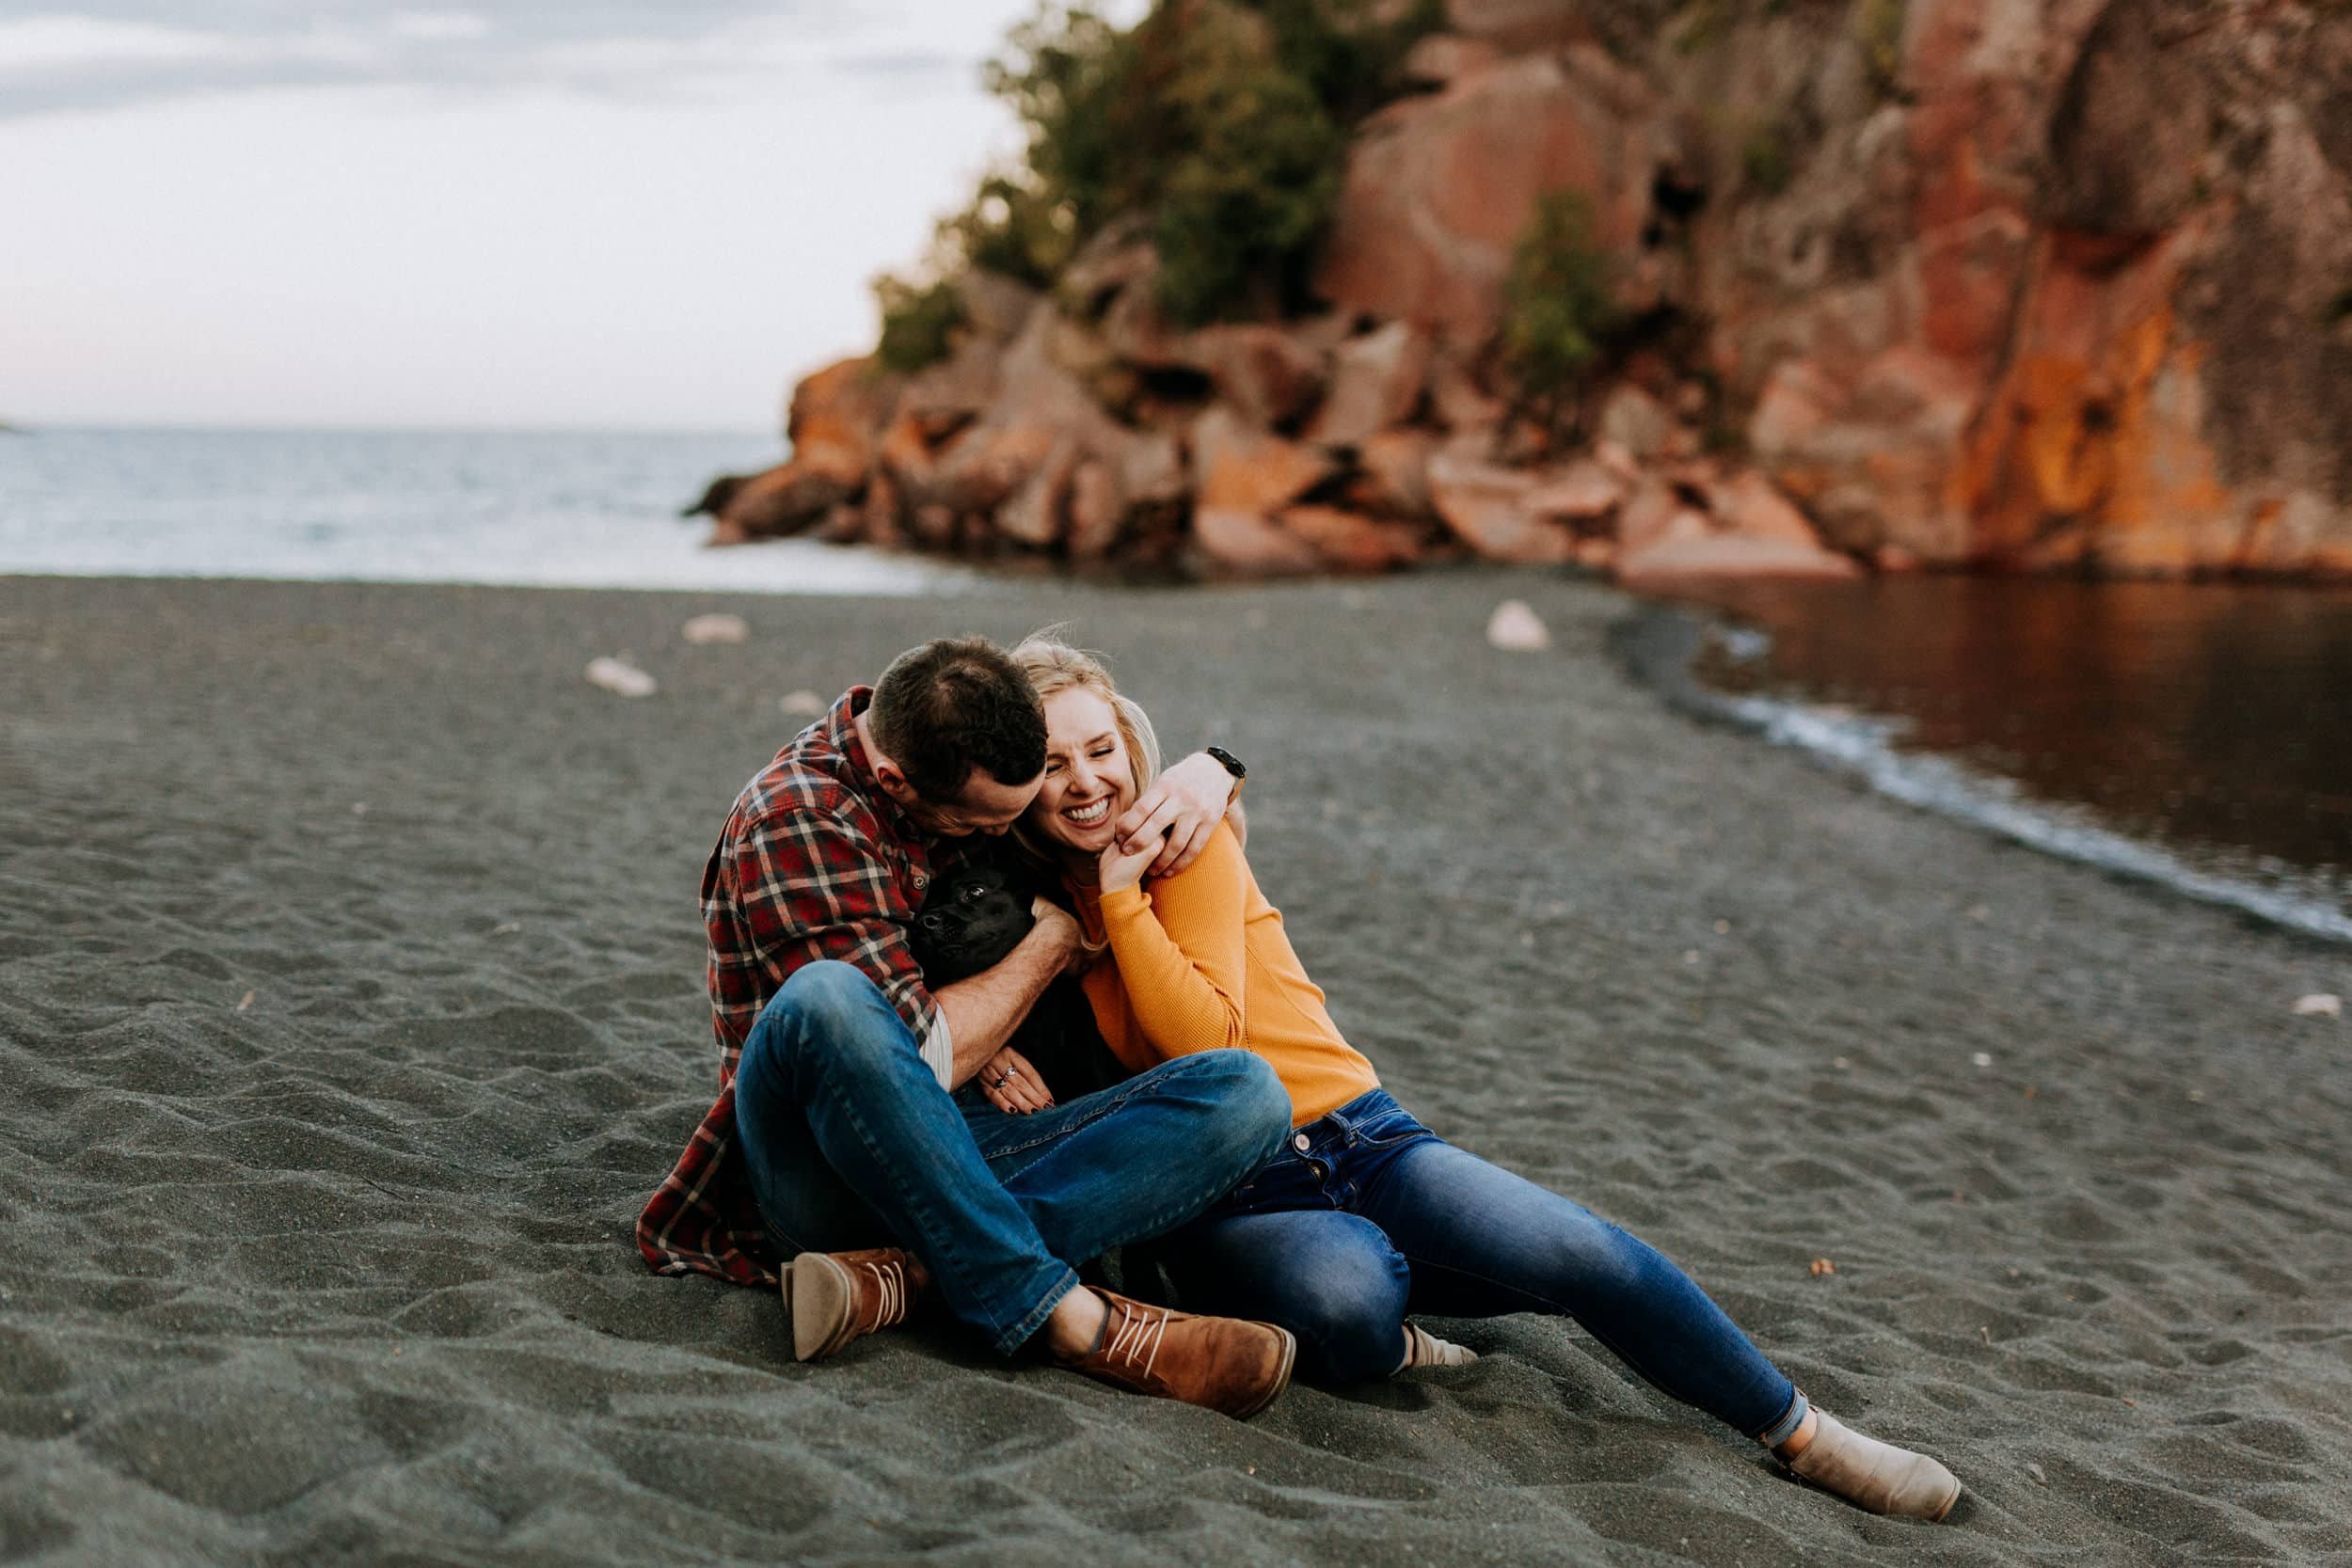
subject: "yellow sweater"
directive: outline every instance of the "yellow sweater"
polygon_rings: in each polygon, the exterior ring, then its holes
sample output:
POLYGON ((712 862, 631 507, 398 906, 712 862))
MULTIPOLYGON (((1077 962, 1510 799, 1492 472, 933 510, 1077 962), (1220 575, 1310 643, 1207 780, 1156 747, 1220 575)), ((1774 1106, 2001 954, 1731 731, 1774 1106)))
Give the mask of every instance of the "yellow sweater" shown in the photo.
POLYGON ((1265 900, 1229 826, 1220 823, 1196 863, 1173 878, 1100 895, 1086 885, 1074 886, 1080 917, 1091 940, 1107 941, 1109 951, 1082 981, 1104 1041, 1127 1069, 1138 1071, 1175 1056, 1216 1048, 1247 1048, 1262 1055, 1277 1071, 1294 1102, 1294 1126, 1311 1121, 1379 1085, 1371 1063, 1344 1041, 1325 1008, 1325 994, 1308 978, 1285 933, 1279 912, 1265 900))

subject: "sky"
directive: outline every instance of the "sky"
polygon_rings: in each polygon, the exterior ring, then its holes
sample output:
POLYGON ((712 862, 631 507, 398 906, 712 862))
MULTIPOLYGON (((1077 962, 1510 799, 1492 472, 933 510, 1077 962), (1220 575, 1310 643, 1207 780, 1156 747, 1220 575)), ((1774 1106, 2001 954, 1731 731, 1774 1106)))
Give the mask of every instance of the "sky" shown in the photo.
POLYGON ((362 0, 0 1, 0 420, 23 423, 762 430, 773 427, 793 377, 873 343, 872 275, 919 260, 937 216, 961 204, 981 168, 1019 147, 1011 118, 978 87, 978 67, 1034 0, 476 0, 445 8, 362 0))

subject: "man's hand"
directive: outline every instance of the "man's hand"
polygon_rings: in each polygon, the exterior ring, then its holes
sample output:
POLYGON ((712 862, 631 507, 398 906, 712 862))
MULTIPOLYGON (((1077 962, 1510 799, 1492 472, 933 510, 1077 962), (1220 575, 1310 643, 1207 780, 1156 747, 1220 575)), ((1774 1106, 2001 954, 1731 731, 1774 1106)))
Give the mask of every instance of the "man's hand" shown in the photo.
POLYGON ((976 1075, 985 1098, 1001 1111, 1018 1115, 1051 1108, 1056 1102, 1040 1074, 1021 1053, 1007 1045, 994 1053, 976 1075))
POLYGON ((1149 790, 1120 818, 1113 850, 1126 856, 1155 846, 1159 853, 1149 868, 1153 877, 1169 877, 1186 868, 1199 857, 1217 821, 1224 816, 1234 792, 1235 781, 1223 765, 1202 752, 1188 756, 1164 770, 1149 790))
POLYGON ((1042 930, 1048 939, 1063 950, 1065 969, 1083 952, 1083 930, 1074 916, 1049 898, 1040 895, 1032 899, 1033 933, 1042 930))

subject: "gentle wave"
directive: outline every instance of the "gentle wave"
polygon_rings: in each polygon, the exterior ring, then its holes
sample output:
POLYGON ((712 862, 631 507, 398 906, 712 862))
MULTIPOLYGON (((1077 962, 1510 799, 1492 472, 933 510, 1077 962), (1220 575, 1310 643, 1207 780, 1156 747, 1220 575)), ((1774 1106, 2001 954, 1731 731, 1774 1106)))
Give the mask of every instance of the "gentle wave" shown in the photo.
POLYGON ((129 431, 70 429, 0 437, 0 574, 180 577, 913 596, 970 589, 981 580, 974 572, 860 548, 788 539, 715 551, 702 546, 707 523, 676 515, 716 471, 758 469, 776 458, 773 438, 743 435, 434 432, 129 431))
POLYGON ((2013 781, 1942 755, 1901 750, 1905 725, 1897 721, 1781 698, 1729 694, 1709 689, 1692 676, 1690 664, 1711 636, 1741 663, 1762 658, 1769 650, 1769 637, 1751 628, 1714 626, 1687 611, 1648 605, 1617 631, 1616 649, 1638 676, 1684 710, 1792 749, 1895 800, 1956 819, 2021 845, 2120 876, 2155 883, 2194 900, 2233 910, 2312 937, 2352 943, 2352 918, 2344 911, 2352 893, 2328 875, 2265 860, 2252 869, 2263 879, 2207 870, 2170 849, 2104 827, 2080 808, 2027 797, 2013 781))

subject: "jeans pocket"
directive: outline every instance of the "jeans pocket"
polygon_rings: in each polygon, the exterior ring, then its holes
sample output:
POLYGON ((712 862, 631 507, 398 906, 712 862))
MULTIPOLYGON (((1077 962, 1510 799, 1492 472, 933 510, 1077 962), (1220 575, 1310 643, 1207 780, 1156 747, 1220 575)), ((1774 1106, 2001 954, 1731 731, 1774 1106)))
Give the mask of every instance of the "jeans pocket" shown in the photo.
POLYGON ((1435 1136, 1413 1115, 1391 1101, 1387 1105, 1353 1127, 1354 1140, 1359 1147, 1374 1148, 1391 1148, 1420 1137, 1435 1136))

